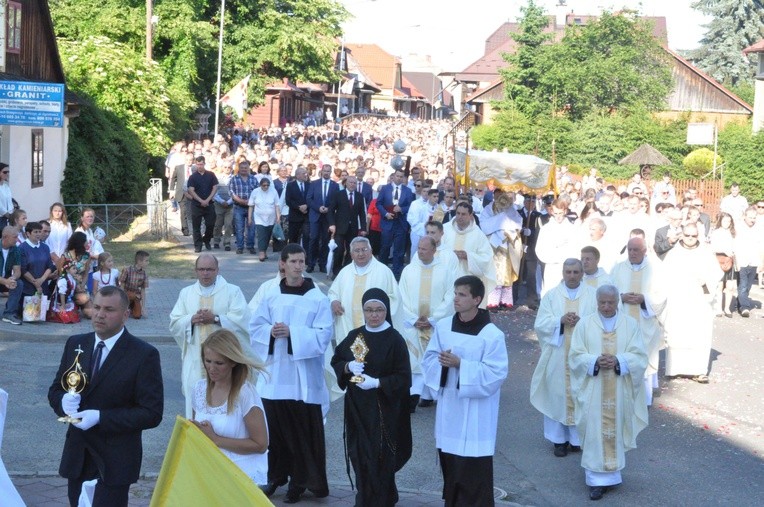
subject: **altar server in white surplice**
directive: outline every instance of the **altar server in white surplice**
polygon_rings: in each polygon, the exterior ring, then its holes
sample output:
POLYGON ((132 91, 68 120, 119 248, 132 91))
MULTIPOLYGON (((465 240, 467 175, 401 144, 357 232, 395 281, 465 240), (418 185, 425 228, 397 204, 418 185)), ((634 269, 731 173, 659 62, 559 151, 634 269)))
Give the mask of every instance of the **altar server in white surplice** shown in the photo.
POLYGON ((219 274, 218 259, 210 254, 202 254, 197 258, 195 266, 197 278, 197 282, 181 290, 176 303, 170 315, 170 331, 181 350, 182 366, 182 388, 185 398, 185 418, 192 418, 192 409, 193 391, 197 381, 205 377, 201 359, 201 344, 208 335, 217 329, 226 328, 236 335, 246 352, 250 349, 247 327, 250 315, 244 295, 239 287, 229 283, 219 274))
MULTIPOLYGON (((496 271, 493 259, 493 249, 486 236, 474 221, 472 205, 461 202, 456 206, 456 213, 454 219, 444 226, 444 235, 442 239, 443 250, 449 250, 455 253, 459 261, 459 267, 458 276, 472 275, 480 277, 489 295, 496 285, 496 271)), ((486 308, 487 298, 481 302, 481 308, 486 308)))
POLYGON ((569 451, 576 452, 580 451, 580 442, 574 419, 574 407, 570 383, 570 374, 567 360, 572 334, 580 319, 596 310, 595 289, 582 283, 583 269, 581 261, 571 257, 563 263, 562 269, 563 281, 549 291, 542 298, 534 326, 541 349, 541 354, 532 378, 530 393, 531 404, 543 415, 543 428, 545 438, 554 444, 554 456, 565 457, 569 451))
MULTIPOLYGON (((338 273, 329 290, 328 294, 334 319, 334 328, 333 339, 335 344, 341 343, 352 329, 356 329, 364 324, 362 297, 365 292, 372 288, 379 288, 386 292, 390 300, 389 313, 397 329, 397 317, 400 300, 398 285, 391 269, 380 262, 373 256, 369 240, 364 237, 355 237, 350 244, 350 255, 353 260, 338 273)), ((334 351, 334 347, 327 351, 325 359, 325 371, 332 401, 341 397, 344 393, 339 389, 334 371, 330 364, 334 351)))
POLYGON ((425 386, 421 363, 433 332, 433 327, 437 321, 454 313, 453 305, 454 283, 457 275, 447 259, 455 254, 447 252, 435 257, 436 246, 434 238, 426 236, 420 239, 417 248, 417 254, 403 270, 399 284, 401 303, 399 314, 401 325, 399 330, 406 341, 410 357, 412 374, 411 401, 411 409, 413 413, 420 396, 424 400, 432 400, 433 396, 425 386))
POLYGON ((258 377, 257 390, 263 400, 268 424, 269 442, 268 486, 264 490, 271 495, 278 486, 289 483, 287 497, 293 504, 307 488, 317 497, 328 496, 323 418, 328 410, 329 396, 324 377, 324 354, 331 340, 333 329, 329 300, 314 284, 312 279, 303 277, 306 253, 300 245, 290 243, 281 250, 280 267, 284 269, 284 277, 278 285, 265 295, 250 323, 251 342, 255 354, 266 366, 266 372, 258 377))
POLYGON ((581 464, 585 471, 586 483, 590 488, 590 500, 599 500, 609 488, 622 482, 621 471, 625 466, 625 452, 636 447, 636 436, 648 425, 648 414, 643 383, 647 357, 638 322, 618 309, 619 293, 617 287, 605 285, 596 290, 598 311, 582 318, 574 330, 569 354, 571 387, 575 395, 575 419, 583 449, 581 464))
POLYGON ((628 260, 619 263, 614 267, 611 277, 619 291, 623 311, 639 323, 648 357, 648 362, 645 374, 645 388, 647 404, 652 405, 653 389, 659 389, 658 374, 660 350, 665 349, 665 338, 662 320, 665 316, 666 298, 662 265, 656 258, 647 257, 647 245, 644 239, 638 237, 630 239, 627 245, 628 260))
POLYGON ((495 447, 501 386, 508 375, 508 357, 504 333, 491 323, 488 311, 478 307, 485 294, 485 288, 479 278, 465 275, 454 282, 454 316, 444 318, 437 322, 422 363, 426 386, 436 393, 438 398, 435 423, 435 439, 443 476, 443 498, 446 506, 474 505, 493 506, 493 457, 495 447))
MULTIPOLYGON (((24 507, 25 504, 15 488, 9 476, 1 458, 0 459, 0 498, 2 498, 2 505, 8 507, 24 507)), ((2 443, 3 432, 6 415, 8 396, 7 392, 0 388, 0 448, 2 443)))

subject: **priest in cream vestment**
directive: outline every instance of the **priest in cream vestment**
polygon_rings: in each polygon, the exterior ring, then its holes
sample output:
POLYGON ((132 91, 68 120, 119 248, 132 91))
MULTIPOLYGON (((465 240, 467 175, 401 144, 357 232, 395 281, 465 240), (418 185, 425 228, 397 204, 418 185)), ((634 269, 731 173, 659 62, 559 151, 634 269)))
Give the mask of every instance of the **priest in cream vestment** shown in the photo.
POLYGON ((565 457, 570 450, 579 451, 580 443, 574 420, 574 407, 570 383, 570 373, 567 359, 572 335, 575 327, 580 319, 596 310, 595 289, 582 283, 583 267, 579 259, 571 258, 564 262, 562 272, 564 280, 542 297, 534 326, 541 349, 541 354, 532 378, 530 393, 531 404, 543 414, 543 428, 545 438, 554 444, 554 454, 558 457, 565 457))
POLYGON ((590 488, 590 499, 598 501, 609 488, 622 482, 621 471, 625 466, 625 452, 635 448, 637 435, 649 424, 643 381, 648 359, 638 322, 618 309, 619 292, 615 286, 607 285, 596 290, 598 311, 582 318, 573 332, 569 356, 572 389, 575 394, 575 420, 582 445, 582 466, 585 470, 586 483, 590 488))
MULTIPOLYGON (((449 250, 454 252, 459 260, 458 276, 473 275, 481 279, 485 287, 486 294, 490 294, 496 286, 496 271, 493 259, 493 249, 487 237, 475 223, 471 205, 464 203, 459 203, 456 207, 456 214, 454 219, 444 226, 444 234, 442 240, 443 250, 449 250)), ((487 304, 487 297, 481 303, 481 308, 485 308, 487 304)))
POLYGON ((456 279, 456 273, 447 259, 454 254, 447 252, 435 257, 436 245, 433 238, 425 236, 418 241, 417 254, 403 270, 399 284, 401 303, 399 311, 399 320, 401 324, 399 331, 406 341, 410 357, 412 376, 412 386, 410 391, 413 409, 418 398, 429 400, 434 399, 424 384, 424 379, 421 368, 421 362, 430 340, 436 322, 454 313, 453 304, 454 289, 453 284, 456 279))
POLYGON ((480 228, 488 238, 493 250, 493 257, 496 273, 496 286, 493 291, 487 294, 487 309, 495 309, 499 307, 511 308, 514 304, 512 288, 513 284, 519 277, 520 265, 523 253, 523 246, 520 231, 522 227, 522 218, 514 207, 514 192, 501 192, 498 188, 495 192, 495 198, 492 204, 484 208, 480 216, 480 228))
POLYGON ((181 350, 182 368, 182 388, 185 398, 185 417, 190 419, 192 415, 193 390, 198 380, 204 378, 204 370, 201 359, 201 344, 208 335, 217 329, 226 328, 236 335, 245 351, 251 350, 249 336, 247 328, 250 314, 243 293, 239 287, 228 283, 218 272, 218 260, 210 254, 201 254, 196 261, 197 282, 181 290, 177 301, 170 315, 170 331, 181 350))
POLYGON ((647 256, 647 244, 643 238, 636 237, 629 240, 627 245, 628 259, 615 265, 611 277, 619 291, 623 311, 639 323, 648 357, 648 362, 645 374, 645 388, 647 404, 652 405, 653 390, 658 388, 659 351, 665 348, 663 321, 665 315, 666 299, 662 266, 659 260, 647 256))

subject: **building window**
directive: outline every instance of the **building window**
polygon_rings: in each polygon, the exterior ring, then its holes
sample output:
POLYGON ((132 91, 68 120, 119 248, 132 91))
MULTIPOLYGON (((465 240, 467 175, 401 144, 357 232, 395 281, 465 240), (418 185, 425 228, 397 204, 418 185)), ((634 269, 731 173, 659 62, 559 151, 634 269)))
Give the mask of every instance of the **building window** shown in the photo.
POLYGON ((8 1, 7 10, 7 52, 14 53, 20 53, 21 47, 22 8, 21 4, 13 1, 8 1))
POLYGON ((32 188, 43 186, 44 180, 44 144, 43 129, 32 129, 32 180, 31 184, 32 188))

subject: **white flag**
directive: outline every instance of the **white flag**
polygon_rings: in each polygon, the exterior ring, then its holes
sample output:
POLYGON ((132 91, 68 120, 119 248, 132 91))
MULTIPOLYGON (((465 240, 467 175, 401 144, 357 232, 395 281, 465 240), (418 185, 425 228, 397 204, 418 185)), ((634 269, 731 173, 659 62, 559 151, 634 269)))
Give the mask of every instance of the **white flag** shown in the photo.
POLYGON ((247 93, 248 83, 251 75, 248 75, 238 83, 220 99, 220 104, 223 106, 227 106, 232 108, 240 119, 244 119, 244 112, 247 107, 247 93))

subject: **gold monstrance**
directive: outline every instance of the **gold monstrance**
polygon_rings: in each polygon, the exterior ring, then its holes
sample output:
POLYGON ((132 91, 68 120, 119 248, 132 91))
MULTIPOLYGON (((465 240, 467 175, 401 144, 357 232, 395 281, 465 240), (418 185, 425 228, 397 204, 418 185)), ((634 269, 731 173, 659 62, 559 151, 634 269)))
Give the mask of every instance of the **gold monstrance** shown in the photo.
MULTIPOLYGON (((77 394, 82 392, 85 388, 87 384, 87 377, 82 368, 79 362, 80 355, 83 351, 78 344, 78 348, 74 350, 77 354, 71 367, 64 372, 61 379, 61 384, 64 389, 71 394, 77 394)), ((58 422, 69 423, 77 423, 81 422, 81 419, 68 416, 58 417, 58 422)))
MULTIPOLYGON (((365 363, 365 358, 369 351, 369 349, 364 339, 363 334, 359 333, 352 344, 350 348, 356 362, 365 363)), ((355 376, 351 377, 350 381, 354 383, 362 383, 364 380, 364 376, 355 376)))

